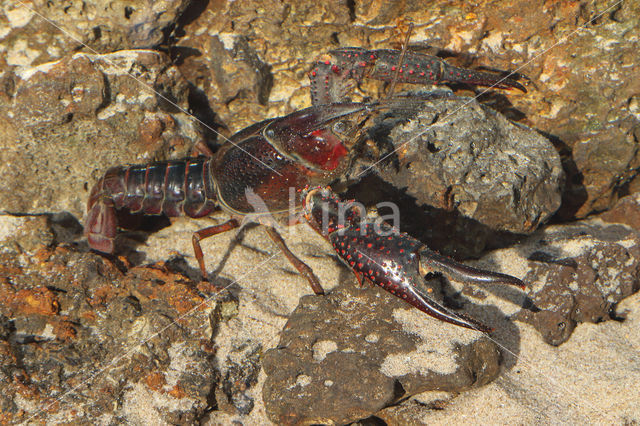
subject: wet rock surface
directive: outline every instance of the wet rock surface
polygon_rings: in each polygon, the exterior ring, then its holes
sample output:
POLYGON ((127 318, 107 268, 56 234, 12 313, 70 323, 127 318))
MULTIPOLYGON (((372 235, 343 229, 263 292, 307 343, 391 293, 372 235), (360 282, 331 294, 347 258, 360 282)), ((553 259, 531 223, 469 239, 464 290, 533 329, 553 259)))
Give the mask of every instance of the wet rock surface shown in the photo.
MULTIPOLYGON (((0 421, 177 423, 292 422, 297 419, 352 421, 368 416, 391 424, 450 423, 469 417, 479 422, 532 423, 576 422, 631 423, 640 421, 637 405, 638 322, 637 267, 639 108, 638 67, 638 3, 607 0, 539 5, 529 2, 402 2, 284 3, 267 0, 190 2, 185 0, 156 2, 0 2, 0 49, 0 212, 0 231, 0 421), (368 205, 399 193, 410 209, 401 211, 402 227, 444 253, 479 257, 487 247, 507 247, 482 258, 476 265, 514 275, 530 283, 527 300, 519 290, 479 289, 453 283, 437 294, 449 304, 497 328, 491 336, 472 336, 413 311, 382 291, 356 289, 353 275, 337 261, 324 241, 305 227, 289 236, 286 243, 317 273, 330 296, 302 298, 312 292, 258 228, 248 230, 244 239, 229 235, 209 239, 202 247, 216 284, 231 286, 204 306, 214 289, 199 282, 190 242, 191 232, 208 224, 181 221, 141 238, 139 234, 123 232, 116 258, 89 253, 79 225, 91 185, 111 166, 184 156, 195 142, 206 137, 212 147, 234 132, 250 124, 309 106, 307 73, 314 58, 329 49, 343 46, 398 47, 410 18, 415 25, 410 48, 445 57, 450 64, 471 68, 516 69, 529 78, 526 94, 492 90, 459 114, 452 128, 434 126, 434 110, 452 99, 431 103, 422 120, 399 122, 392 134, 401 141, 431 126, 417 144, 407 144, 382 171, 385 180, 364 180, 368 205), (527 237, 496 234, 496 229, 529 233, 557 209, 561 175, 547 139, 553 143, 566 177, 557 221, 568 221, 613 207, 595 220, 558 224, 527 237), (540 133, 544 139, 491 113, 488 107, 540 133), (505 134, 503 149, 494 148, 496 130, 505 134), (478 166, 454 171, 445 161, 478 166), (403 368, 385 370, 392 354, 403 368), (207 126, 198 126, 184 111, 190 111, 207 126), (38 17, 34 10, 51 20, 67 34, 38 17), (170 100, 144 90, 149 86, 170 100), (198 305, 192 316, 177 319, 198 305)), ((386 86, 368 80, 355 88, 352 99, 381 99, 386 86)), ((455 95, 469 96, 469 87, 458 86, 455 95)), ((228 219, 224 214, 213 217, 212 224, 228 219)), ((416 88, 399 85, 396 94, 416 88)))

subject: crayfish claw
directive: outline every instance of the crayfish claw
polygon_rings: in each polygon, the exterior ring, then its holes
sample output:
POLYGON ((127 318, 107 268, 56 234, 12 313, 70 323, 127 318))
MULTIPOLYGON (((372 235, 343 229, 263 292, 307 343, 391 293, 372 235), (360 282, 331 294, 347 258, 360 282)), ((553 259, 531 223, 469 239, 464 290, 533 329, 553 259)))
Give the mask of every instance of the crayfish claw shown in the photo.
POLYGON ((517 286, 524 290, 526 287, 523 281, 515 277, 505 274, 478 269, 457 262, 447 257, 441 255, 425 247, 420 250, 420 272, 424 275, 433 272, 437 272, 444 275, 448 278, 463 282, 478 284, 505 284, 517 286))
POLYGON ((358 83, 366 78, 390 82, 434 85, 448 83, 462 83, 502 89, 517 89, 526 94, 527 89, 516 80, 521 77, 515 73, 504 76, 493 73, 456 67, 438 57, 410 51, 403 55, 403 50, 381 49, 370 50, 354 47, 346 47, 333 50, 319 57, 309 75, 310 80, 313 106, 343 101, 354 81, 358 83))
POLYGON ((390 287, 381 284, 381 287, 407 302, 421 311, 439 320, 455 325, 487 333, 493 331, 494 329, 485 325, 479 321, 461 313, 457 313, 450 310, 440 304, 429 297, 415 286, 412 281, 416 279, 423 279, 417 271, 412 274, 408 274, 401 284, 396 283, 391 292, 390 287))
POLYGON ((437 272, 456 280, 477 283, 503 283, 516 285, 524 289, 524 284, 521 280, 504 274, 481 270, 464 265, 433 252, 416 239, 383 222, 376 222, 366 217, 360 206, 352 202, 342 202, 330 189, 319 187, 307 192, 304 203, 304 213, 308 223, 331 243, 341 260, 351 268, 360 283, 364 278, 379 286, 430 316, 455 325, 487 333, 493 329, 478 321, 462 314, 455 313, 429 298, 416 284, 424 282, 424 275, 431 272, 437 272))

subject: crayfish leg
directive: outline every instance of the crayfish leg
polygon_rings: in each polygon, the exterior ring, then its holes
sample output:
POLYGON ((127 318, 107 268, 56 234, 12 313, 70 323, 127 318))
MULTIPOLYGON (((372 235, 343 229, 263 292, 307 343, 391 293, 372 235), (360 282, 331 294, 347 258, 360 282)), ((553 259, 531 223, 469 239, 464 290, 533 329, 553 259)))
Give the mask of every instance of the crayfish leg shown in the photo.
POLYGON ((268 226, 266 228, 267 233, 285 256, 301 275, 306 278, 315 294, 318 295, 323 295, 324 291, 318 279, 313 272, 313 270, 305 263, 297 257, 290 251, 281 235, 277 231, 275 228, 268 226))
POLYGON ((236 219, 230 219, 230 220, 221 224, 205 228, 194 232, 192 239, 192 243, 196 259, 198 262, 201 272, 203 281, 208 281, 208 275, 205 266, 204 257, 200 243, 200 241, 209 237, 237 228, 240 225, 236 219))

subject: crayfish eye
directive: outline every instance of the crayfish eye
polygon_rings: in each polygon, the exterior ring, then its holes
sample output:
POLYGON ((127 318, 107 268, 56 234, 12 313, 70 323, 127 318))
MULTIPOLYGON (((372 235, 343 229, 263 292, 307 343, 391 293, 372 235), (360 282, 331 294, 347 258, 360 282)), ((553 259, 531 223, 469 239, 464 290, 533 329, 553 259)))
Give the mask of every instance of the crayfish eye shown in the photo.
POLYGON ((347 122, 343 121, 339 121, 333 124, 333 132, 337 134, 344 134, 347 132, 348 126, 347 122))
POLYGON ((273 129, 270 129, 266 130, 266 136, 269 138, 273 138, 275 137, 275 133, 273 129))

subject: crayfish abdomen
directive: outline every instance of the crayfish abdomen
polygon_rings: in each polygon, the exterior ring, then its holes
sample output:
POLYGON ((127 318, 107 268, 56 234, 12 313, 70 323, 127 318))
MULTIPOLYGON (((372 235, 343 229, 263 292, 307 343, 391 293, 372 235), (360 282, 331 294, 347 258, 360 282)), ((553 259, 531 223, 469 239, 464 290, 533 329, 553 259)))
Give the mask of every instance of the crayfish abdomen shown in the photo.
POLYGON ((90 246, 100 252, 113 253, 117 226, 116 209, 125 209, 132 213, 142 213, 148 215, 156 215, 165 214, 171 217, 184 215, 195 218, 208 216, 217 207, 217 197, 208 159, 202 158, 188 159, 153 163, 145 165, 136 165, 110 168, 93 188, 89 199, 86 232, 90 246))

